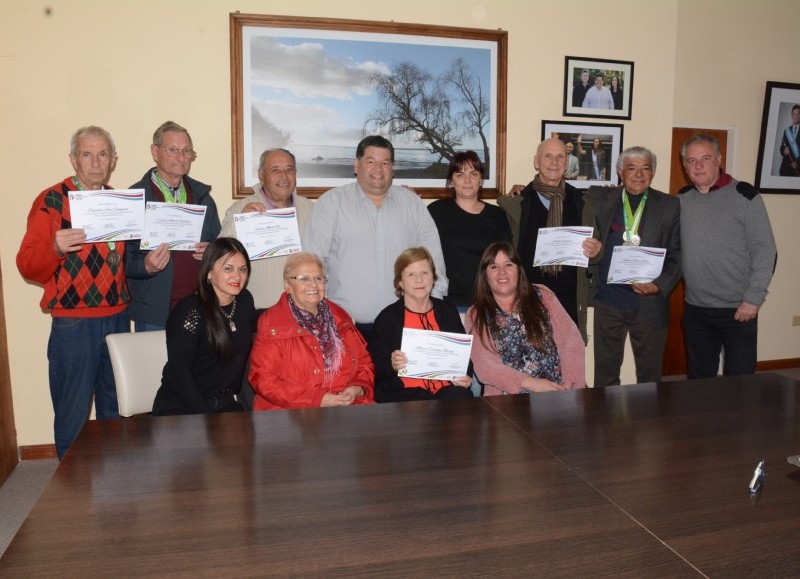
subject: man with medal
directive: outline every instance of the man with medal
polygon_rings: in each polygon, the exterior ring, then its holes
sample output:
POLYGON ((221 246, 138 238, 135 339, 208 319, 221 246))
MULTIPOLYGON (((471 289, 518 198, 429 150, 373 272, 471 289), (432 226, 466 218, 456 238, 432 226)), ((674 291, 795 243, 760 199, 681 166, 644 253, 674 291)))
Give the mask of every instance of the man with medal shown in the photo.
MULTIPOLYGON (((304 232, 306 224, 314 208, 314 203, 307 198, 296 194, 296 161, 294 156, 289 150, 277 148, 265 150, 260 157, 258 171, 259 183, 253 186, 253 194, 237 201, 227 210, 220 236, 237 237, 233 215, 294 207, 300 236, 304 232)), ((251 269, 248 287, 254 298, 256 308, 263 309, 274 305, 280 298, 284 290, 283 270, 289 255, 287 255, 251 261, 251 269)))
POLYGON ((125 244, 109 242, 86 243, 86 231, 71 226, 69 193, 77 190, 93 191, 111 188, 107 183, 118 159, 111 134, 96 125, 80 128, 72 137, 69 157, 76 174, 48 188, 38 195, 28 216, 27 229, 16 258, 17 266, 24 279, 45 286, 40 306, 50 311, 52 319, 48 350, 50 388, 54 412, 54 437, 59 460, 63 457, 90 414, 93 400, 97 419, 119 418, 114 377, 105 340, 107 334, 129 332, 128 301, 124 264, 125 244))
POLYGON ((140 181, 130 187, 145 190, 145 202, 160 202, 202 205, 206 207, 200 242, 193 252, 177 251, 171 254, 166 242, 151 251, 140 249, 139 241, 128 242, 128 254, 126 267, 131 298, 130 314, 137 332, 163 330, 170 310, 182 299, 196 290, 200 261, 208 243, 216 238, 220 231, 220 222, 216 205, 210 194, 210 186, 188 177, 192 163, 197 157, 191 137, 186 129, 174 122, 166 121, 155 132, 150 150, 157 167, 148 170, 140 181))
POLYGON ((638 383, 660 381, 669 315, 669 295, 681 277, 680 218, 680 205, 677 198, 650 188, 656 169, 656 156, 645 147, 631 147, 621 153, 616 167, 623 186, 614 188, 592 187, 587 191, 587 203, 594 212, 603 250, 599 256, 590 262, 591 288, 590 292, 591 304, 594 308, 594 387, 620 384, 620 371, 623 361, 626 336, 630 335, 638 383), (666 254, 661 274, 653 281, 628 284, 607 284, 614 247, 621 245, 665 248, 666 254))
POLYGON ((678 195, 681 206, 682 268, 685 286, 685 303, 683 319, 689 378, 717 377, 721 354, 724 349, 724 376, 747 375, 755 372, 757 361, 757 330, 758 312, 766 297, 776 264, 777 249, 767 210, 762 197, 753 185, 735 179, 721 169, 721 153, 718 140, 710 135, 698 134, 682 145, 681 154, 684 168, 692 184, 681 190, 678 195))

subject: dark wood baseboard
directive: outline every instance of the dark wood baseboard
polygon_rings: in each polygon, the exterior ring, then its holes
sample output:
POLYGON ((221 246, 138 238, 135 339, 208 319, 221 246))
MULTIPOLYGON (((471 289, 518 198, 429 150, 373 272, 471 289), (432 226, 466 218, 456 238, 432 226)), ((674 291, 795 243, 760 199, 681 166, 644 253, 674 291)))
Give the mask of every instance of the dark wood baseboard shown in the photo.
MULTIPOLYGON (((54 444, 44 444, 42 445, 33 445, 20 447, 20 460, 32 460, 57 458, 57 453, 54 444)), ((791 368, 800 368, 800 358, 785 359, 762 361, 757 363, 757 371, 768 371, 781 370, 791 368)))
POLYGON ((762 361, 757 363, 757 371, 770 371, 787 369, 792 368, 800 368, 800 358, 789 358, 791 359, 786 359, 762 361))
POLYGON ((44 444, 40 445, 20 446, 20 456, 21 460, 33 460, 57 458, 57 452, 54 444, 44 444))

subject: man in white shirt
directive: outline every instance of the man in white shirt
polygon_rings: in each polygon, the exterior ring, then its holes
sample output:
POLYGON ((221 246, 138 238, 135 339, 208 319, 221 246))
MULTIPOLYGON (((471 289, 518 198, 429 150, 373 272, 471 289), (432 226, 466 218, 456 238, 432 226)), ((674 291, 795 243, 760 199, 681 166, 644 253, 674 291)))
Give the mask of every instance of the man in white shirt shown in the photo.
POLYGON ((604 109, 614 110, 613 97, 609 89, 604 86, 604 75, 598 72, 595 77, 594 84, 587 92, 582 104, 583 108, 604 109))
POLYGON ((357 148, 354 170, 358 181, 328 191, 319 198, 302 237, 303 249, 317 254, 324 260, 329 278, 326 296, 346 310, 353 318, 365 338, 369 340, 374 319, 382 309, 396 300, 394 285, 394 263, 399 254, 410 247, 425 246, 432 255, 438 278, 432 293, 440 298, 447 293, 448 282, 437 228, 424 203, 413 191, 393 185, 394 148, 386 138, 374 135, 362 139, 357 148))

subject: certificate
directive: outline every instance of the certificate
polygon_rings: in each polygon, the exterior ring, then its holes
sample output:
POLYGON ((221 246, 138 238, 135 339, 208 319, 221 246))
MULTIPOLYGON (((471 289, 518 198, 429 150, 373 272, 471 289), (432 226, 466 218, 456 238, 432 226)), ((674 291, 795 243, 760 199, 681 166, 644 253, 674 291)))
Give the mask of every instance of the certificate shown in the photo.
POLYGON ((398 376, 438 380, 448 380, 467 375, 471 351, 473 335, 404 328, 400 350, 407 355, 407 366, 398 372, 398 376))
POLYGON ((666 253, 666 248, 657 248, 637 246, 616 246, 613 250, 607 281, 610 284, 628 284, 649 282, 657 278, 661 273, 666 253))
POLYGON ((256 212, 250 213, 234 214, 234 223, 237 238, 245 247, 251 260, 256 260, 295 253, 301 250, 300 238, 295 207, 271 210, 261 213, 256 212))
POLYGON ((538 267, 552 265, 560 265, 588 267, 588 258, 583 254, 582 242, 592 236, 593 228, 589 227, 576 226, 570 227, 563 227, 539 228, 533 266, 538 267))
POLYGON ((167 243, 170 250, 194 251, 196 244, 200 242, 206 207, 202 205, 181 204, 157 202, 147 202, 144 220, 144 229, 139 247, 144 250, 153 250, 163 243, 167 243))
POLYGON ((144 222, 144 211, 145 205, 143 189, 109 190, 69 191, 70 220, 73 228, 80 228, 85 231, 88 243, 98 242, 121 241, 141 238, 144 222))

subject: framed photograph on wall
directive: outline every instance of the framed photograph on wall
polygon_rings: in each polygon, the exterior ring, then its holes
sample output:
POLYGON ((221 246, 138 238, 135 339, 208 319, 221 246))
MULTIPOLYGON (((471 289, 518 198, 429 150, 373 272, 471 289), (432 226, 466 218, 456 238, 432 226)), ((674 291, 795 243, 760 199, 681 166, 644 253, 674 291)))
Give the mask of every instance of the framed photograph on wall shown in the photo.
POLYGON ((564 116, 631 119, 634 63, 630 61, 621 61, 593 58, 565 56, 565 82, 563 112, 564 116))
POLYGON ((765 193, 792 194, 800 194, 800 84, 796 84, 767 81, 755 180, 756 188, 765 193))
POLYGON ((596 185, 606 186, 619 184, 616 166, 622 148, 623 126, 619 124, 586 123, 543 120, 542 125, 542 140, 553 137, 561 139, 567 148, 567 162, 566 181, 577 188, 586 188, 596 185))
POLYGON ((484 190, 489 197, 504 189, 506 109, 507 31, 386 22, 239 14, 230 14, 233 176, 233 197, 247 196, 258 179, 257 171, 260 154, 267 148, 285 148, 296 156, 298 193, 315 198, 328 189, 354 181, 353 165, 358 142, 365 136, 378 133, 391 141, 395 149, 394 184, 411 186, 424 197, 434 198, 446 196, 445 181, 450 158, 458 151, 473 149, 484 162, 484 190))

